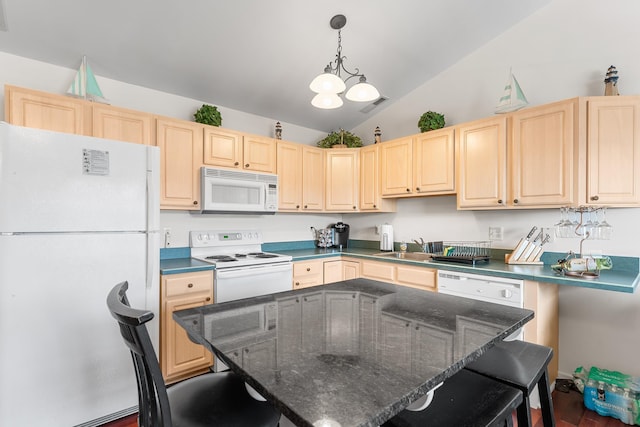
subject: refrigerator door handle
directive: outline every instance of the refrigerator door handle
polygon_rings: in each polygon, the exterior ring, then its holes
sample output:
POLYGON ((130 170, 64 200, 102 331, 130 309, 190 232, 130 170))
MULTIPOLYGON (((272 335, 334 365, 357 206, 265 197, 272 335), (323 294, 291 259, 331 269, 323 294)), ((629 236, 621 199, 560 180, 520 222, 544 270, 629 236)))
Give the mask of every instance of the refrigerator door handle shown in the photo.
POLYGON ((149 147, 147 157, 147 210, 147 231, 155 231, 159 230, 159 212, 160 208, 159 197, 159 149, 156 147, 149 147))

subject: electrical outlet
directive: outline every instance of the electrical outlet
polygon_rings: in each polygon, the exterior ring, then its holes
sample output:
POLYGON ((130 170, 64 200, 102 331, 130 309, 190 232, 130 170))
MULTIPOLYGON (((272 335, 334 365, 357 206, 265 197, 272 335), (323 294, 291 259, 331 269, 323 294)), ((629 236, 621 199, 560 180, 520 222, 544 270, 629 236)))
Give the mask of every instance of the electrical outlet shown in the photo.
POLYGON ((503 227, 489 227, 489 240, 495 241, 499 241, 503 240, 503 231, 504 233, 503 227))
POLYGON ((380 225, 375 225, 375 234, 378 235, 380 234, 380 225))
POLYGON ((164 247, 167 248, 171 247, 171 237, 172 239, 171 233, 171 229, 169 228, 165 228, 163 229, 164 233, 164 247))

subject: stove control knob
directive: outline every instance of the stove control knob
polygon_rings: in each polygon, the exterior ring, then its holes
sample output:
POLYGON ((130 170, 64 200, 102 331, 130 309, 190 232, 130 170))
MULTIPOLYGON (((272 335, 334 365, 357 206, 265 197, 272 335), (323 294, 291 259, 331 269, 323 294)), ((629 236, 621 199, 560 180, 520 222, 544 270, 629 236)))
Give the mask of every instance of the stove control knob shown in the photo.
POLYGON ((242 235, 241 233, 237 233, 236 236, 237 239, 240 240, 242 239, 242 235))

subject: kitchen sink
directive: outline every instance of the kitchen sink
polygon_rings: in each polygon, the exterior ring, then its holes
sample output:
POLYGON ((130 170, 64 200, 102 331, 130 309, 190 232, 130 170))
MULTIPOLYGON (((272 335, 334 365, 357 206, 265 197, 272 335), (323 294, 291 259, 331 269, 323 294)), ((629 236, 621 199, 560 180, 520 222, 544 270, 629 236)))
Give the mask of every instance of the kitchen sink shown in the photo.
POLYGON ((415 261, 430 261, 433 255, 429 253, 419 252, 382 252, 374 254, 374 256, 379 257, 388 258, 403 259, 415 261))

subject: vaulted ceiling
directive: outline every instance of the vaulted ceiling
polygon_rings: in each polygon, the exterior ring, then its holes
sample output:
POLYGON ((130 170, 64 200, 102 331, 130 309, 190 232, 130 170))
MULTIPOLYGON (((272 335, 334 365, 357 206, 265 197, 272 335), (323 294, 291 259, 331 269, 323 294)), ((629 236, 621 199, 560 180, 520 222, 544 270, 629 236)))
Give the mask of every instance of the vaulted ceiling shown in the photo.
POLYGON ((291 0, 0 0, 0 51, 75 69, 85 54, 97 78, 104 77, 319 130, 351 129, 413 90, 545 5, 549 0, 332 0, 317 2, 291 0), (344 14, 348 20, 342 31, 342 45, 346 68, 352 71, 357 67, 387 100, 371 110, 370 103, 347 102, 337 110, 319 110, 310 104, 313 94, 307 85, 336 57, 338 33, 328 23, 335 14, 344 14))

